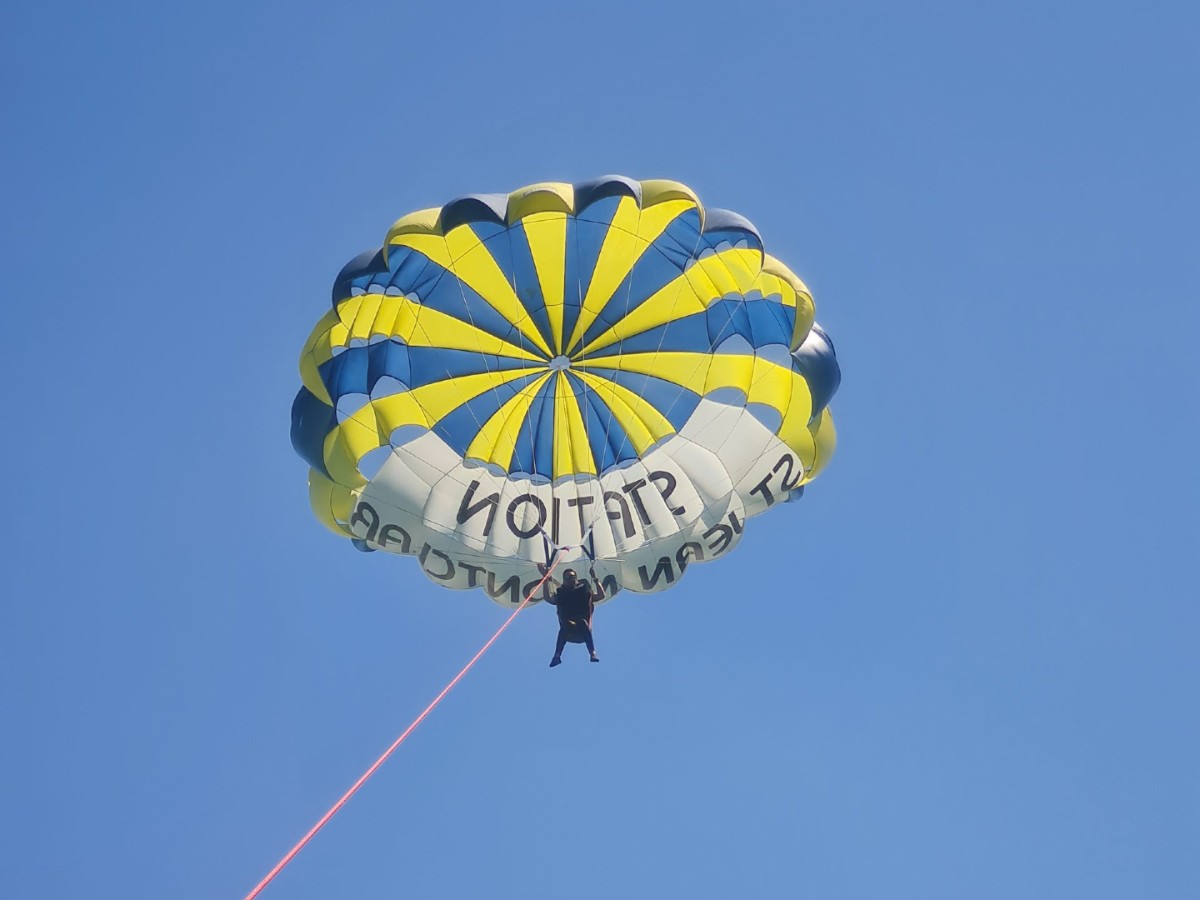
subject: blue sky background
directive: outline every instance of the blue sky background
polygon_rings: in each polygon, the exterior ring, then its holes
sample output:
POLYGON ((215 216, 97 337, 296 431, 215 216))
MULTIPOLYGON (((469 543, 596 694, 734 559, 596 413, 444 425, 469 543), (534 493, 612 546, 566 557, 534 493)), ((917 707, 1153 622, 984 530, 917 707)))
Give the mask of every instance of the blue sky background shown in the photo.
POLYGON ((737 553, 662 596, 623 596, 598 613, 599 667, 577 652, 547 671, 556 623, 548 608, 530 609, 412 739, 262 897, 549 897, 1184 898, 1200 896, 1200 682, 1198 408, 1200 129, 1195 8, 1185 3, 501 4, 9 3, 0 15, 0 273, 7 295, 1 373, 10 395, 0 454, 9 501, 0 558, 0 896, 242 898, 473 653, 506 615, 478 594, 440 591, 401 558, 359 554, 314 522, 287 429, 299 350, 345 260, 380 242, 394 218, 465 193, 617 173, 684 180, 709 204, 740 211, 809 284, 842 361, 838 457, 801 503, 756 519, 737 553))

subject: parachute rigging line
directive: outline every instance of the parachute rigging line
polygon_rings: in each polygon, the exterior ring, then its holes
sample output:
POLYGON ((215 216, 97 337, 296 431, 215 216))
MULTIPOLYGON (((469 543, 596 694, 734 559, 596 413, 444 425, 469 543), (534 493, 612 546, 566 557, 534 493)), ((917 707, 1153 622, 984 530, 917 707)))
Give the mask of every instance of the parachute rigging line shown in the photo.
POLYGON ((279 873, 382 765, 468 672, 508 627, 547 581, 561 560, 563 551, 558 551, 543 576, 525 597, 521 603, 493 635, 408 727, 277 864, 244 899, 254 900, 279 873))

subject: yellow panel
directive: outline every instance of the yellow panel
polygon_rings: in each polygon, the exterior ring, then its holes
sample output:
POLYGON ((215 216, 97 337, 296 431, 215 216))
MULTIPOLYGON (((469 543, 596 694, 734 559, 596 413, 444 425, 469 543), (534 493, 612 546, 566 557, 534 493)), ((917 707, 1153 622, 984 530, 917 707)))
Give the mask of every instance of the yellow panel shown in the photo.
POLYGON ((565 375, 559 371, 556 376, 554 388, 554 416, 552 454, 553 458, 552 475, 554 479, 573 474, 573 457, 571 443, 574 436, 570 431, 568 415, 568 406, 574 405, 573 400, 568 401, 569 386, 565 385, 565 375))
POLYGON ((762 272, 755 283, 755 288, 766 298, 778 297, 781 305, 788 308, 796 308, 796 292, 787 282, 773 274, 762 272))
POLYGON ((684 275, 689 281, 697 295, 706 298, 714 298, 733 293, 746 293, 752 286, 761 262, 761 254, 755 249, 731 249, 702 258, 688 268, 684 275))
POLYGON ((674 199, 665 197, 650 204, 645 202, 637 222, 637 235, 649 243, 657 240, 670 224, 687 211, 694 208, 701 212, 698 202, 693 199, 674 199))
POLYGON ((458 277, 481 296, 499 313, 548 357, 552 355, 548 346, 533 324, 507 278, 486 247, 468 227, 454 229, 446 238, 435 235, 412 233, 400 234, 391 239, 394 244, 411 248, 458 277))
POLYGON ((574 190, 572 185, 564 183, 553 183, 547 182, 524 187, 509 194, 507 208, 507 219, 510 224, 533 214, 549 212, 562 213, 572 213, 574 206, 574 190))
POLYGON ((636 451, 640 454, 656 441, 676 432, 670 422, 652 405, 633 392, 614 382, 592 373, 577 369, 572 370, 610 406, 618 422, 625 431, 636 451))
POLYGON ((654 443, 655 439, 647 424, 636 415, 629 403, 624 400, 627 395, 634 401, 638 399, 637 395, 624 390, 613 382, 582 371, 575 371, 577 375, 607 403, 618 423, 625 432, 635 450, 640 453, 644 449, 654 443))
POLYGON ((763 260, 762 271, 775 276, 792 286, 795 291, 807 294, 808 290, 805 284, 785 263, 766 253, 763 260))
POLYGON ((810 332, 815 321, 815 306, 811 294, 798 292, 796 296, 796 319, 790 349, 795 350, 799 348, 810 332))
POLYGON ((311 333, 302 350, 299 362, 302 382, 308 390, 331 407, 333 402, 321 379, 318 367, 332 357, 332 350, 328 331, 339 321, 335 310, 330 310, 324 314, 311 333))
POLYGON ((367 453, 385 443, 380 438, 378 423, 371 404, 367 404, 355 413, 353 417, 345 420, 332 430, 324 439, 323 456, 327 470, 334 481, 346 487, 361 487, 366 483, 357 466, 359 460, 367 453))
POLYGON ((562 352, 563 315, 567 218, 563 213, 540 213, 524 219, 523 224, 551 327, 553 349, 557 354, 562 352))
POLYGON ((531 352, 502 340, 476 327, 436 310, 410 303, 411 313, 402 324, 397 317, 399 327, 396 333, 411 346, 466 350, 526 360, 543 366, 546 361, 531 352))
POLYGON ((596 474, 585 425, 576 399, 566 374, 560 371, 557 375, 555 387, 554 412, 553 478, 581 474, 596 474))
POLYGON ((381 431, 385 439, 400 425, 414 424, 429 427, 457 407, 494 388, 529 375, 528 370, 520 370, 488 372, 453 378, 420 387, 410 391, 381 398, 371 403, 379 418, 381 431))
POLYGON ((797 349, 806 338, 815 320, 815 309, 813 299, 804 282, 779 260, 768 255, 764 258, 763 271, 778 277, 792 288, 795 298, 796 316, 791 345, 792 350, 797 349))
POLYGON ((482 459, 508 469, 520 434, 520 429, 539 390, 551 375, 547 372, 509 400, 483 424, 467 451, 466 457, 482 459))
POLYGON ((300 360, 300 371, 303 385, 313 394, 329 406, 333 406, 333 401, 322 380, 313 353, 305 353, 300 360))
POLYGON ((331 431, 325 440, 323 454, 329 472, 335 481, 350 487, 358 487, 366 483, 357 469, 359 460, 367 453, 386 444, 392 432, 403 424, 430 427, 453 409, 495 387, 527 375, 527 369, 483 373, 449 379, 371 401, 331 431))
POLYGON ((372 326, 372 334, 377 334, 389 336, 396 334, 395 328, 397 316, 404 307, 412 303, 402 297, 388 295, 380 305, 376 318, 372 326))
MULTIPOLYGON (((811 411, 811 398, 804 380, 787 368, 756 356, 736 354, 712 354, 685 352, 645 352, 591 360, 576 365, 590 369, 616 369, 658 377, 702 395, 723 387, 736 387, 747 392, 749 402, 770 404, 782 411, 795 400, 800 400, 811 411)), ((806 420, 811 413, 807 412, 803 415, 806 420)))
POLYGON ((814 460, 811 469, 806 478, 806 482, 811 480, 821 473, 831 458, 836 448, 837 438, 832 416, 827 407, 809 427, 815 446, 814 460))
POLYGON ((641 182, 643 207, 649 207, 672 200, 682 199, 697 207, 703 220, 704 211, 696 194, 687 186, 678 182, 662 179, 654 179, 641 182))
POLYGON ((617 208, 602 245, 575 326, 566 346, 573 348, 607 303, 616 289, 648 245, 636 237, 640 211, 635 198, 624 195, 619 201, 617 208))
POLYGON ((564 388, 568 392, 569 402, 568 412, 572 437, 572 445, 574 456, 574 472, 584 474, 597 474, 596 463, 591 448, 586 424, 579 401, 575 396, 574 392, 565 375, 560 373, 560 377, 563 381, 564 388))
MULTIPOLYGON (((428 395, 429 388, 442 388, 443 382, 415 390, 387 396, 370 402, 379 422, 379 446, 386 442, 392 431, 404 425, 416 425, 428 428, 437 420, 428 414, 422 404, 420 395, 424 391, 428 395)), ((491 389, 485 386, 484 390, 491 389)))
POLYGON ((442 266, 454 271, 459 260, 480 246, 482 242, 479 237, 469 225, 462 225, 451 230, 445 237, 446 246, 452 262, 452 266, 442 266))
POLYGON ((414 212, 406 215, 397 220, 390 228, 384 241, 384 254, 386 259, 390 246, 398 236, 410 234, 441 234, 439 223, 441 211, 439 207, 414 212))
POLYGON ((318 365, 328 360, 333 355, 329 349, 329 338, 328 331, 340 321, 336 310, 327 310, 312 330, 301 351, 302 355, 312 353, 318 365))
POLYGON ((348 327, 340 321, 331 327, 328 334, 328 338, 331 348, 338 348, 345 347, 348 341, 349 331, 348 327))
POLYGON ((791 399, 783 411, 783 417, 776 435, 796 453, 807 470, 813 465, 816 454, 816 450, 809 424, 812 406, 811 394, 807 384, 800 376, 794 376, 791 399))
POLYGON ((309 493, 310 505, 319 521, 332 531, 338 534, 353 537, 352 532, 343 523, 349 520, 353 502, 353 492, 331 481, 315 470, 309 470, 309 493))
POLYGON ((367 339, 376 333, 396 337, 413 346, 466 350, 543 363, 543 358, 443 312, 422 305, 402 296, 388 296, 377 294, 366 294, 343 301, 338 310, 344 310, 343 317, 353 322, 355 331, 347 333, 354 337, 367 339), (371 309, 377 310, 368 327, 359 328, 359 323, 367 321, 365 311, 371 309))
POLYGON ((578 319, 566 346, 573 349, 612 298, 614 293, 652 243, 657 240, 671 223, 683 213, 697 205, 687 200, 669 200, 644 210, 639 209, 633 197, 622 197, 600 251, 578 319))
MULTIPOLYGON (((348 324, 350 338, 365 341, 372 335, 381 303, 384 298, 382 294, 364 294, 357 298, 357 308, 353 314, 353 319, 348 324)), ((339 310, 344 306, 339 305, 339 310)))
POLYGON ((745 272, 749 264, 756 264, 761 257, 754 249, 730 249, 721 253, 706 257, 672 280, 611 328, 599 335, 583 349, 582 355, 586 356, 629 337, 679 318, 706 310, 709 301, 730 292, 740 292, 731 270, 745 272))
POLYGON ((330 505, 331 511, 336 521, 346 523, 350 521, 353 508, 357 499, 357 492, 337 485, 331 492, 330 499, 330 505))

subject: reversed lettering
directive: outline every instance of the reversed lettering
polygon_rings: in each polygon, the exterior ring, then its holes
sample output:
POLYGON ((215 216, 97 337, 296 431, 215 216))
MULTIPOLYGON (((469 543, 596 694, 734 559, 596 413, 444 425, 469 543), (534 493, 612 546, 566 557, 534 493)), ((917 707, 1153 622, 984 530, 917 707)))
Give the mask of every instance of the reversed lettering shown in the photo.
POLYGON ((526 493, 517 497, 509 504, 506 515, 506 522, 511 532, 521 538, 528 538, 538 533, 545 523, 547 512, 545 505, 536 495, 526 493), (530 528, 522 528, 518 526, 516 512, 522 505, 530 505, 537 511, 537 521, 530 528))
POLYGON ((627 538, 633 537, 636 533, 627 502, 622 495, 614 491, 605 491, 604 497, 608 518, 614 521, 621 521, 623 525, 624 535, 627 538), (619 511, 614 511, 607 505, 610 500, 616 501, 619 507, 619 511))
POLYGON ((482 510, 487 508, 487 518, 484 525, 483 535, 488 536, 492 528, 499 501, 499 493, 493 492, 476 503, 472 503, 476 491, 480 485, 480 481, 474 479, 463 497, 456 518, 458 524, 464 524, 482 510))
POLYGON ((668 506, 673 515, 679 517, 685 514, 684 506, 671 507, 670 498, 677 486, 677 480, 672 472, 661 470, 650 472, 648 478, 656 484, 664 501, 668 506))
POLYGON ((660 557, 652 577, 647 571, 645 565, 639 566, 639 574, 643 590, 650 591, 656 587, 660 579, 665 577, 666 584, 672 584, 676 578, 672 558, 668 556, 660 557))
POLYGON ((363 524, 367 525, 366 541, 374 541, 379 525, 379 516, 375 509, 368 503, 360 500, 350 521, 351 530, 358 524, 363 524))
POLYGON ((400 544, 398 552, 408 555, 411 551, 411 538, 408 532, 399 526, 392 524, 388 524, 380 531, 379 543, 381 547, 387 548, 389 541, 400 544))
POLYGON ((425 543, 419 556, 419 562, 424 572, 435 580, 447 581, 453 579, 455 572, 455 565, 448 555, 425 543), (444 572, 439 573, 429 568, 427 561, 430 555, 438 556, 445 566, 444 572))

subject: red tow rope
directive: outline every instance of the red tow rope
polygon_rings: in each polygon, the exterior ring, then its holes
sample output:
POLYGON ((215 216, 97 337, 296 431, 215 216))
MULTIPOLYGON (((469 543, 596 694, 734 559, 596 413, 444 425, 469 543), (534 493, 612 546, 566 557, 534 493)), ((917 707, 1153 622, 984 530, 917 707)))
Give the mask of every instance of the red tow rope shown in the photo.
POLYGON ((245 900, 254 900, 279 873, 382 765, 447 695, 509 626, 548 579, 558 564, 560 555, 556 553, 554 558, 542 578, 526 596, 518 607, 472 658, 392 744, 274 867, 250 893, 246 895, 245 900))

